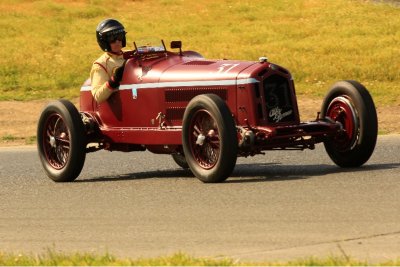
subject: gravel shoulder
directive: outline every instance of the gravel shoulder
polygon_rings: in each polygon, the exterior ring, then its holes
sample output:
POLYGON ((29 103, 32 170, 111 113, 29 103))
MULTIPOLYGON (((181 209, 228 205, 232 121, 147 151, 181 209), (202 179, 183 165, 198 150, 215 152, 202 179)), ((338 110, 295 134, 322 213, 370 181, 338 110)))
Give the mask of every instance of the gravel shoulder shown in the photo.
MULTIPOLYGON (((33 101, 0 101, 0 146, 17 146, 35 144, 35 141, 37 122, 41 112, 44 107, 50 100, 37 100, 33 101)), ((378 106, 377 108, 380 134, 400 134, 400 121, 396 115, 396 114, 400 114, 400 105, 395 106, 378 106)), ((298 103, 302 122, 305 121, 314 120, 320 108, 322 100, 320 99, 311 99, 304 96, 298 96, 298 103)), ((77 105, 79 99, 75 99, 73 102, 77 105)))

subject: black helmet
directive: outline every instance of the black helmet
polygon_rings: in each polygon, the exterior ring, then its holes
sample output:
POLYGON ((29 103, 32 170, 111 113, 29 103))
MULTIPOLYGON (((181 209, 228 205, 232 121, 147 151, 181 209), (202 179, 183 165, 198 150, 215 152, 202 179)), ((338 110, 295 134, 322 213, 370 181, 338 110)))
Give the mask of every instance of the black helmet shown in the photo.
POLYGON ((126 39, 125 34, 126 34, 124 26, 118 21, 114 19, 106 19, 102 21, 101 21, 97 27, 96 30, 96 35, 97 41, 99 45, 103 51, 111 51, 110 44, 110 40, 114 40, 116 36, 121 35, 123 36, 122 41, 122 47, 126 47, 126 39))

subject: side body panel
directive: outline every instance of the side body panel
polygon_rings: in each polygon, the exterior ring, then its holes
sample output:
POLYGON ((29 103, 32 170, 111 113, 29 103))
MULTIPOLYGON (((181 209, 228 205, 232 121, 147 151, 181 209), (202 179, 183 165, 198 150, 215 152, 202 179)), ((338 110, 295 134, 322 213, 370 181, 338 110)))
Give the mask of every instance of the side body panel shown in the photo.
POLYGON ((184 57, 169 54, 168 56, 145 60, 129 59, 126 65, 123 79, 119 90, 112 95, 106 102, 98 104, 92 99, 89 87, 81 92, 81 111, 89 113, 96 119, 102 134, 107 141, 118 143, 128 143, 149 145, 174 145, 181 144, 181 129, 183 114, 188 103, 192 98, 199 94, 212 93, 216 94, 226 101, 234 117, 237 118, 237 83, 250 84, 257 81, 246 78, 237 81, 238 74, 243 70, 256 63, 253 62, 220 60, 214 61, 205 60, 198 57, 184 57))

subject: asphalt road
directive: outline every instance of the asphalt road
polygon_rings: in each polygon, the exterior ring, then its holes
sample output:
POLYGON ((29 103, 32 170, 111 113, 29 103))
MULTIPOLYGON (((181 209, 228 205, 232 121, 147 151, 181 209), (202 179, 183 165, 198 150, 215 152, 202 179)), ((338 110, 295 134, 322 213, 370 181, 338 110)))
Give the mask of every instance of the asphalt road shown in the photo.
POLYGON ((350 255, 355 258, 379 261, 400 257, 400 136, 385 136, 379 138, 375 153, 367 164, 358 169, 340 169, 332 163, 320 144, 314 151, 269 152, 264 156, 240 158, 231 178, 220 184, 203 184, 186 171, 179 169, 168 155, 156 155, 148 152, 126 153, 101 151, 87 155, 86 163, 80 177, 73 183, 56 184, 46 177, 39 162, 35 148, 0 148, 0 251, 34 253, 43 253, 49 248, 66 252, 109 252, 117 256, 133 258, 166 255, 181 251, 197 256, 228 256, 236 259, 256 261, 267 260, 285 260, 309 256, 350 255))

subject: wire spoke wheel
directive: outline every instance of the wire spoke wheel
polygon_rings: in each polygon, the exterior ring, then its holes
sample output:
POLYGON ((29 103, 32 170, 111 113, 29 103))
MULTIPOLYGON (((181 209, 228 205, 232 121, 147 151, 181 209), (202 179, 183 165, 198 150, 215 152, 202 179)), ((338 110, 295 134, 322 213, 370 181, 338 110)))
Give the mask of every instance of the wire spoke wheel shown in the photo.
POLYGON ((47 130, 44 138, 44 150, 48 163, 55 169, 60 169, 64 167, 68 161, 69 154, 70 150, 70 145, 69 134, 62 117, 58 114, 55 113, 50 115, 44 126, 47 130))
POLYGON ((218 96, 212 94, 198 95, 190 101, 185 111, 183 122, 182 137, 184 154, 189 167, 195 176, 204 182, 223 182, 231 173, 236 163, 237 155, 237 143, 236 128, 231 114, 225 102, 218 96))
POLYGON ((192 152, 196 160, 202 168, 207 169, 214 167, 218 160, 220 152, 220 142, 218 134, 218 130, 215 124, 215 120, 214 120, 209 112, 203 109, 196 112, 193 117, 192 124, 189 128, 189 131, 193 133, 190 138, 190 141, 192 152))
POLYGON ((39 156, 46 173, 50 178, 57 182, 65 182, 75 180, 79 174, 84 164, 86 152, 85 150, 86 144, 86 137, 82 120, 79 113, 73 104, 65 100, 60 100, 49 103, 42 112, 39 120, 37 132, 37 141, 39 156))

